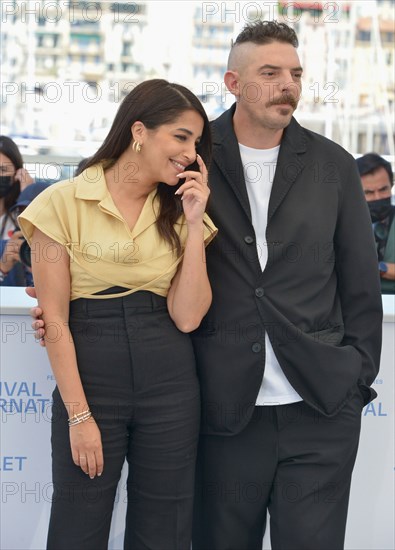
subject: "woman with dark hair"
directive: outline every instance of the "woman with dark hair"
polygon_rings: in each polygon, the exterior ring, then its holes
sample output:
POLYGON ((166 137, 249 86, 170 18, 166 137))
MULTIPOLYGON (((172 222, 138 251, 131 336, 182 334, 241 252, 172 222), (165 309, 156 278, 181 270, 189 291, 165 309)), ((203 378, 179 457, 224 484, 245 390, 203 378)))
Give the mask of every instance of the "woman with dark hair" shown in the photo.
POLYGON ((23 166, 23 159, 18 147, 12 139, 6 136, 0 136, 0 239, 5 239, 9 237, 8 232, 15 227, 10 214, 10 209, 15 203, 21 191, 34 181, 23 166))
POLYGON ((0 286, 24 286, 30 283, 29 275, 25 268, 19 261, 19 251, 23 241, 22 234, 19 230, 15 230, 15 216, 11 215, 20 194, 33 180, 25 168, 23 168, 23 159, 18 147, 12 139, 6 136, 0 136, 0 286))
POLYGON ((98 550, 107 548, 114 499, 124 460, 129 463, 125 548, 187 550, 190 546, 195 459, 200 417, 200 396, 193 351, 188 333, 197 327, 211 304, 211 290, 206 272, 205 247, 217 232, 215 227, 204 212, 209 194, 206 165, 212 153, 208 118, 199 100, 182 86, 157 79, 139 84, 122 102, 106 139, 95 155, 89 159, 80 175, 52 185, 31 203, 19 218, 20 226, 36 253, 33 260, 33 274, 38 299, 47 328, 45 343, 57 384, 53 394, 52 449, 54 491, 47 548, 57 550, 74 548, 98 550))

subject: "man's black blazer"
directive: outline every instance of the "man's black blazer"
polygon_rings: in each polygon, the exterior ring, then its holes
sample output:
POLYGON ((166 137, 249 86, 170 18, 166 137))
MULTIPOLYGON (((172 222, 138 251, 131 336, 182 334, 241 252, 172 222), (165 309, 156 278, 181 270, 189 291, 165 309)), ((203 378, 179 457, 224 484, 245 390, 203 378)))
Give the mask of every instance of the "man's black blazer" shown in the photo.
POLYGON ((231 435, 242 430, 251 417, 264 372, 266 330, 278 360, 289 382, 310 406, 328 416, 334 416, 356 390, 362 392, 365 404, 377 395, 370 386, 378 373, 381 347, 382 311, 377 258, 368 210, 354 158, 336 143, 301 127, 293 118, 282 138, 269 205, 265 243, 256 243, 237 140, 233 128, 234 106, 212 123, 214 155, 209 175, 210 195, 208 211, 220 232, 207 249, 207 268, 213 292, 213 304, 198 330, 192 333, 203 400, 202 432, 231 435), (268 246, 268 261, 263 273, 257 255, 262 246, 268 246))

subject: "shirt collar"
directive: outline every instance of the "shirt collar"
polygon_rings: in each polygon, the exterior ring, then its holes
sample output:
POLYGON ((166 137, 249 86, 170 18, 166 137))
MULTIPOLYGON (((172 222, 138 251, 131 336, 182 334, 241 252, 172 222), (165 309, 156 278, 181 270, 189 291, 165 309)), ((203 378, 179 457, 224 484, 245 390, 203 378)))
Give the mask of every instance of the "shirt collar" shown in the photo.
POLYGON ((98 201, 98 207, 102 210, 107 212, 124 221, 116 207, 108 190, 105 178, 104 171, 102 164, 99 163, 85 169, 76 179, 76 185, 75 198, 90 201, 98 201))
POLYGON ((79 199, 101 201, 109 194, 105 179, 103 168, 101 164, 96 164, 96 165, 89 167, 76 177, 76 186, 75 197, 79 199))
MULTIPOLYGON (((78 199, 98 201, 98 205, 101 210, 113 215, 125 223, 114 203, 108 190, 102 164, 99 163, 84 170, 80 175, 76 177, 76 186, 75 197, 78 199)), ((153 190, 148 196, 138 219, 132 231, 132 235, 136 236, 144 231, 150 226, 156 222, 157 215, 159 211, 159 200, 156 196, 156 190, 153 190)))

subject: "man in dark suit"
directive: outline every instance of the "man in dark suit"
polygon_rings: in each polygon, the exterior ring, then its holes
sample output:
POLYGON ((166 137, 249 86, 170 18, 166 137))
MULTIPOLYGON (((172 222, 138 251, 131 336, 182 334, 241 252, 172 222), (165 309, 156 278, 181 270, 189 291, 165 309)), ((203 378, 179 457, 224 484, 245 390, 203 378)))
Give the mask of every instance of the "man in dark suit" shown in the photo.
POLYGON ((382 313, 377 260, 366 201, 353 157, 334 142, 301 127, 292 116, 300 98, 302 69, 297 52, 298 40, 292 28, 275 22, 260 22, 244 27, 231 49, 225 83, 237 103, 213 123, 214 156, 209 179, 211 194, 209 212, 220 232, 207 250, 207 266, 213 292, 212 306, 198 330, 193 334, 203 401, 202 433, 198 458, 193 550, 261 550, 268 508, 273 550, 339 550, 343 548, 351 477, 358 445, 362 407, 377 395, 370 386, 377 375, 380 357, 382 313))

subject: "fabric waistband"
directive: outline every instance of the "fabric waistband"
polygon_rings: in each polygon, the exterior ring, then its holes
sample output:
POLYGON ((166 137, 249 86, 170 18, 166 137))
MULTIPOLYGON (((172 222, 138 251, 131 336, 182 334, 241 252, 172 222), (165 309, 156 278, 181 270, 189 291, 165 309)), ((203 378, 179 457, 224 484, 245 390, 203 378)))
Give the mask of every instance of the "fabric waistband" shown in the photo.
MULTIPOLYGON (((70 302, 70 314, 74 314, 78 312, 84 312, 86 313, 94 311, 112 310, 117 309, 121 310, 127 308, 147 308, 153 310, 167 308, 167 299, 164 297, 148 291, 138 291, 128 295, 99 300, 84 298, 79 298, 70 302)), ((113 287, 99 293, 103 295, 124 292, 125 289, 118 287, 113 287)))

